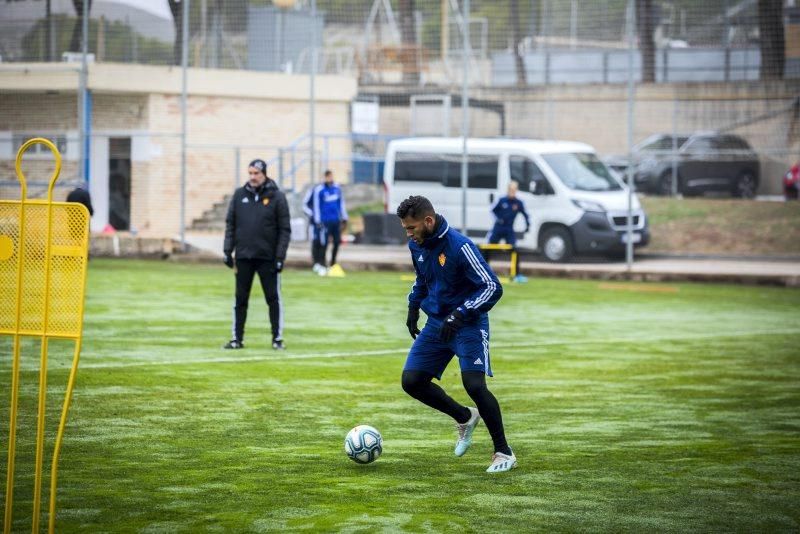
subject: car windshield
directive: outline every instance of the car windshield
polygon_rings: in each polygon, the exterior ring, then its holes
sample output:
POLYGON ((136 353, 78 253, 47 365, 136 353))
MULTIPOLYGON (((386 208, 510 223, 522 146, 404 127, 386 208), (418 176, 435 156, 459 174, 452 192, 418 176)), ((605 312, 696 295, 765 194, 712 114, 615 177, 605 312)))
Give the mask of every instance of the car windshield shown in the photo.
MULTIPOLYGON (((634 148, 634 151, 643 152, 668 151, 673 149, 673 138, 670 136, 658 136, 656 137, 647 139, 634 148)), ((689 139, 685 136, 676 136, 675 148, 679 148, 689 139)))
POLYGON ((564 184, 571 189, 585 191, 614 191, 623 189, 621 183, 613 177, 607 167, 593 153, 555 153, 551 154, 543 154, 543 158, 564 184))

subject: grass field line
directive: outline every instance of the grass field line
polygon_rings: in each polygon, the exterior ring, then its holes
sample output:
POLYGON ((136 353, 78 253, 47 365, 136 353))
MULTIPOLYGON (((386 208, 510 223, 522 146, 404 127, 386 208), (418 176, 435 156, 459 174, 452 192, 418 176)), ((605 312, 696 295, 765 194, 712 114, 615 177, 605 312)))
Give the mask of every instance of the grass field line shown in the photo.
MULTIPOLYGON (((130 367, 182 365, 225 363, 239 363, 290 360, 380 356, 407 353, 411 345, 407 345, 402 347, 359 351, 317 352, 295 354, 284 352, 251 356, 227 356, 208 358, 156 360, 145 360, 121 362, 86 363, 79 367, 83 369, 125 368, 130 367)), ((628 338, 622 337, 598 339, 537 341, 526 343, 511 342, 492 343, 492 349, 516 349, 535 348, 545 346, 607 344, 613 344, 637 342, 660 342, 716 339, 771 335, 796 335, 800 333, 800 329, 785 329, 783 330, 768 330, 731 332, 722 334, 701 334, 670 336, 661 336, 628 338)))

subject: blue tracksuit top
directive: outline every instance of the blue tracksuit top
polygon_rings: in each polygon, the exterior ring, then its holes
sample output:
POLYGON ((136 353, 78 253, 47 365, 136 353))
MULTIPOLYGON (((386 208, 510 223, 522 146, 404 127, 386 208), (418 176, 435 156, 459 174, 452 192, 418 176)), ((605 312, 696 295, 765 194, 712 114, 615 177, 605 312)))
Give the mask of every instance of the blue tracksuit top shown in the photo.
POLYGON ((343 195, 340 187, 336 183, 329 186, 325 184, 318 184, 312 191, 311 196, 306 203, 306 207, 310 207, 310 210, 303 210, 313 219, 314 223, 328 223, 344 221, 348 220, 348 216, 343 195))
POLYGON ((504 293, 501 284, 473 242, 449 226, 443 217, 437 214, 437 224, 433 235, 425 240, 421 246, 410 238, 409 246, 416 275, 416 280, 408 297, 409 307, 422 309, 427 315, 441 320, 457 309, 464 314, 466 320, 472 322, 490 310, 504 293))
POLYGON ((526 221, 526 228, 530 226, 529 217, 525 209, 524 203, 517 198, 511 198, 505 196, 498 199, 492 208, 492 212, 496 218, 495 224, 504 227, 512 227, 517 214, 521 213, 526 221))

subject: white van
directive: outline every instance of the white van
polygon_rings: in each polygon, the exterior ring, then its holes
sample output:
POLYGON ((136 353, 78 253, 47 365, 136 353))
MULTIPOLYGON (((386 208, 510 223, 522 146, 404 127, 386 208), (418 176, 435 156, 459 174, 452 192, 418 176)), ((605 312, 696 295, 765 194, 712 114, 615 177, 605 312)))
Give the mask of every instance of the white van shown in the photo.
MULTIPOLYGON (((506 195, 509 181, 513 179, 519 183, 518 198, 523 201, 531 219, 530 233, 524 234, 524 219, 518 215, 515 224, 519 248, 538 250, 550 261, 568 261, 574 253, 622 254, 625 250, 628 198, 627 186, 599 160, 591 146, 579 142, 515 139, 469 139, 467 143, 468 160, 467 235, 477 242, 484 242, 495 221, 490 209, 498 198, 506 195)), ((436 209, 457 229, 462 230, 461 154, 462 138, 408 138, 391 141, 387 147, 384 175, 388 211, 392 212, 408 196, 421 195, 430 199, 436 209)), ((633 218, 633 242, 637 248, 649 242, 647 219, 636 196, 632 200, 633 218)))

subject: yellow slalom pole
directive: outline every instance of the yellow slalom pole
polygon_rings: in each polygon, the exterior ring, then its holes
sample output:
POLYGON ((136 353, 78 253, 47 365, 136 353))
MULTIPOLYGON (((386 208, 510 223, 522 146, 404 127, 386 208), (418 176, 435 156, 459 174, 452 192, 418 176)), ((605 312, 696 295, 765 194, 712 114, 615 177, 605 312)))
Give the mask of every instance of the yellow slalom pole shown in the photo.
POLYGON ((9 534, 11 530, 12 521, 14 476, 17 409, 19 389, 20 345, 20 336, 15 334, 13 344, 13 353, 10 422, 7 466, 7 478, 4 523, 4 534, 9 534))
POLYGON ((16 430, 19 389, 19 378, 21 339, 20 333, 22 302, 22 277, 24 257, 25 229, 25 208, 24 204, 27 197, 27 184, 21 169, 21 163, 23 151, 21 149, 17 155, 15 166, 20 183, 21 193, 19 209, 19 234, 17 250, 17 263, 16 267, 17 277, 16 312, 12 370, 12 379, 8 452, 7 465, 7 478, 4 523, 4 534, 10 534, 12 522, 14 474, 15 469, 16 437, 16 430))
POLYGON ((43 299, 42 335, 41 342, 39 388, 35 470, 32 528, 32 533, 37 534, 39 531, 39 527, 41 503, 41 493, 44 447, 44 435, 46 415, 47 369, 49 316, 49 306, 51 283, 51 261, 52 221, 53 217, 52 194, 54 185, 60 172, 61 160, 56 147, 50 141, 34 139, 28 142, 44 142, 56 156, 56 169, 49 183, 47 199, 47 230, 45 236, 45 249, 44 253, 45 261, 45 281, 43 299))
POLYGON ((33 503, 32 530, 33 533, 39 533, 39 528, 41 497, 42 469, 43 463, 45 418, 47 377, 47 362, 48 340, 46 334, 42 339, 41 343, 39 385, 38 411, 36 443, 35 470, 33 503))
POLYGON ((81 348, 81 336, 76 339, 72 366, 68 380, 67 389, 55 442, 51 472, 49 507, 49 521, 48 530, 50 534, 54 534, 55 527, 57 482, 58 462, 69 409, 71 403, 73 390, 75 383, 81 348))

